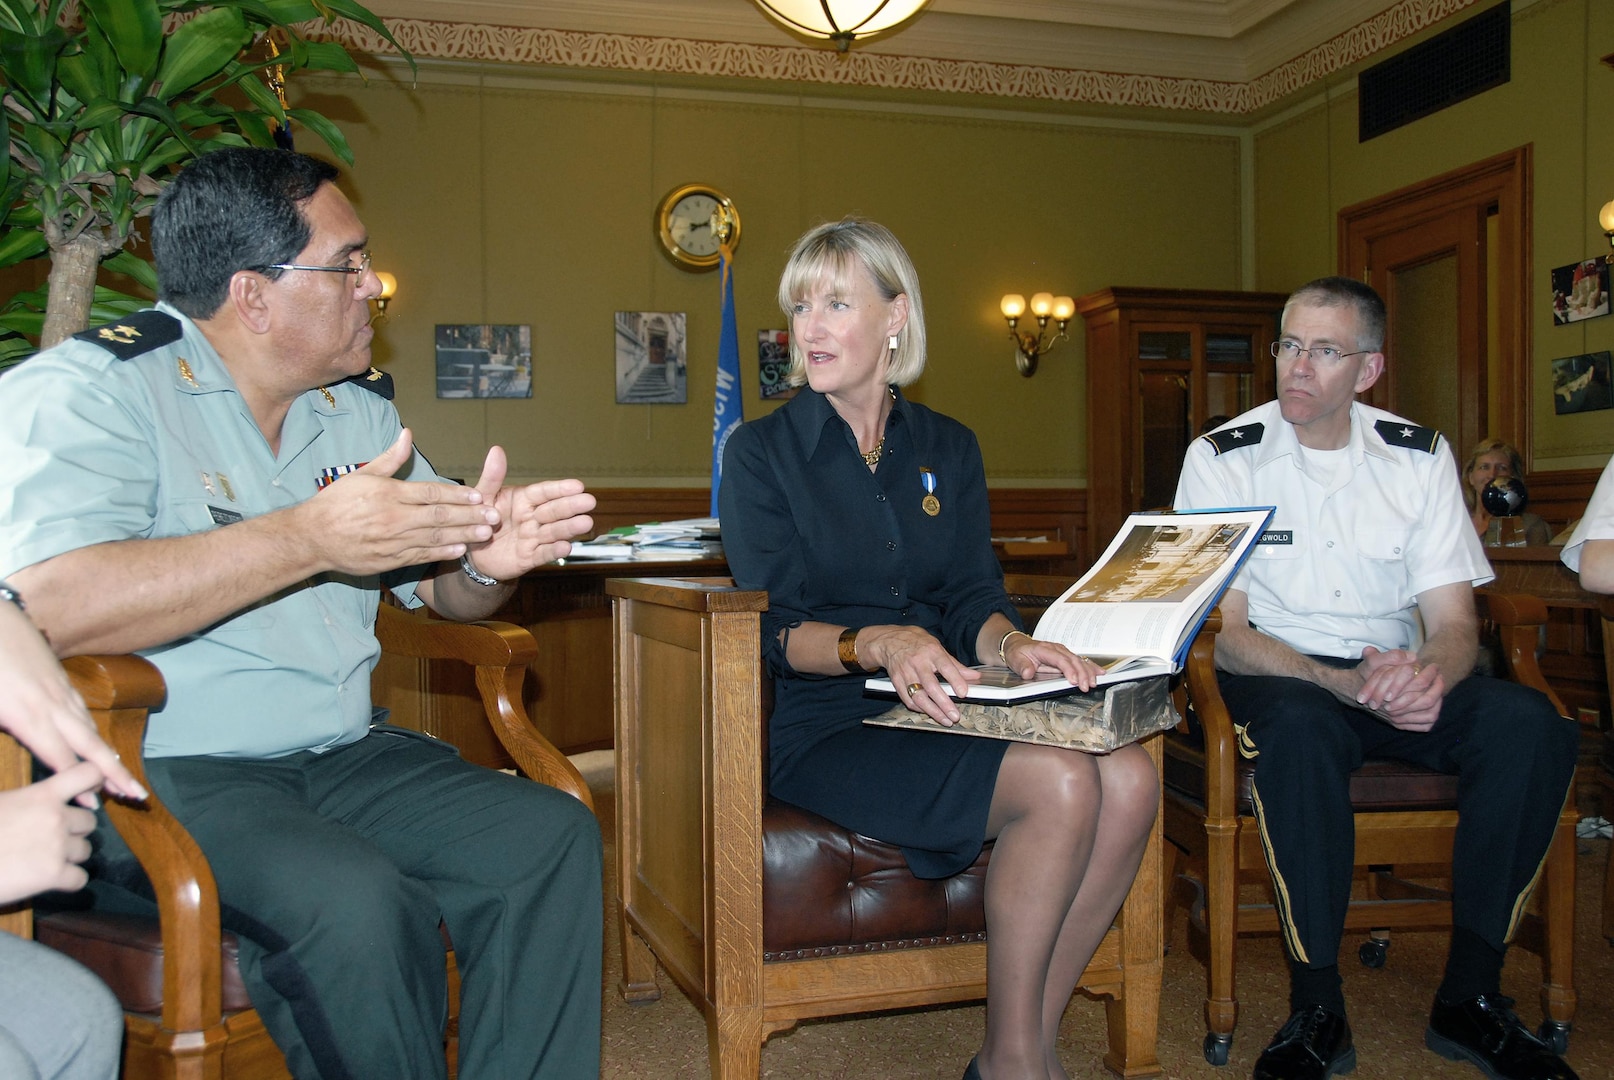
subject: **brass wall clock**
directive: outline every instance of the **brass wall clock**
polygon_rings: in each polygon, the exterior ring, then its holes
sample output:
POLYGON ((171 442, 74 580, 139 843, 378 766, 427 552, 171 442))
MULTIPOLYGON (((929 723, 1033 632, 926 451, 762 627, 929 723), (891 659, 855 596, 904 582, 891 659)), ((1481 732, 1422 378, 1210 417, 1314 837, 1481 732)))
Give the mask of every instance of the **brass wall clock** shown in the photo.
POLYGON ((673 189, 661 200, 656 213, 656 227, 661 244, 668 255, 682 268, 693 271, 716 269, 720 261, 719 243, 726 242, 731 250, 738 244, 740 236, 740 218, 732 200, 713 187, 703 184, 686 184, 673 189))

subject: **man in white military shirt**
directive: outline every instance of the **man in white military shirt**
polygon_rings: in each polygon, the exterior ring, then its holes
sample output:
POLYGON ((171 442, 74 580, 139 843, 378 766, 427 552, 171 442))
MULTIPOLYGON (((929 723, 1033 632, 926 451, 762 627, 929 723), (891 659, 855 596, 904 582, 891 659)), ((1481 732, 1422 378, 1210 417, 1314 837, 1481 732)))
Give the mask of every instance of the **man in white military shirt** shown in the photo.
POLYGON ((1431 1050, 1502 1080, 1573 1080, 1575 1072, 1517 1018, 1498 988, 1504 953, 1542 864, 1572 777, 1577 730, 1532 689, 1472 674, 1478 647, 1473 587, 1493 578, 1464 507, 1452 454, 1440 433, 1354 400, 1383 374, 1384 304, 1370 287, 1346 278, 1323 278, 1301 287, 1286 302, 1276 357, 1278 397, 1193 442, 1186 456, 1175 502, 1179 510, 1245 505, 1276 506, 1268 531, 1222 601, 1216 656, 1221 689, 1240 736, 1240 753, 1256 762, 1252 798, 1268 860, 1291 972, 1291 1015, 1256 1062, 1255 1080, 1321 1080, 1352 1071, 1356 1058, 1337 962, 1352 875, 1354 835, 1347 776, 1368 757, 1399 759, 1460 776, 1459 824, 1454 847, 1452 941, 1424 1040, 1431 1050))

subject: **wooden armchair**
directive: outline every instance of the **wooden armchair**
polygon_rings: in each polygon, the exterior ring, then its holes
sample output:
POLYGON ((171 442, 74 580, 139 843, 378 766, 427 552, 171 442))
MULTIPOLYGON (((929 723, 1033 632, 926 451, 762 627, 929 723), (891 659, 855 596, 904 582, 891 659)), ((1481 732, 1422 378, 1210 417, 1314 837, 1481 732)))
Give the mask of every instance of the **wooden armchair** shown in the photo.
MULTIPOLYGON (((1189 736, 1186 722, 1166 737, 1164 827, 1170 865, 1182 851, 1185 871, 1200 893, 1191 921, 1207 954, 1206 1058, 1213 1066, 1226 1064, 1237 1016, 1234 943, 1238 934, 1278 932, 1277 912, 1270 902, 1270 879, 1250 801, 1251 766, 1238 754, 1233 724, 1219 692, 1214 665, 1214 639, 1221 623, 1214 612, 1192 647, 1183 684, 1204 736, 1189 736), (1241 899, 1240 886, 1258 884, 1268 890, 1266 904, 1241 899)), ((1390 929, 1447 928, 1450 924, 1449 892, 1419 882, 1448 877, 1456 820, 1457 779, 1400 762, 1370 760, 1350 778, 1356 837, 1355 864, 1367 894, 1349 904, 1345 928, 1373 931, 1358 956, 1370 968, 1384 965, 1390 929)), ((1562 812, 1535 898, 1543 919, 1524 926, 1518 940, 1543 956, 1542 1032, 1562 1053, 1577 1004, 1572 979, 1574 877, 1576 812, 1571 798, 1562 812)), ((1535 657, 1538 629, 1548 615, 1537 597, 1482 593, 1482 612, 1496 625, 1511 678, 1545 692, 1561 713, 1563 707, 1542 676, 1535 657)))
MULTIPOLYGON (((249 1001, 236 966, 235 938, 220 930, 218 896, 208 863, 183 828, 155 798, 140 807, 108 801, 108 812, 152 883, 160 918, 92 911, 42 912, 34 922, 37 939, 74 957, 104 978, 127 1010, 123 1080, 205 1080, 289 1077, 282 1058, 249 1001)), ((375 630, 385 652, 408 657, 454 659, 470 665, 489 721, 501 744, 525 775, 570 793, 592 808, 589 792, 577 770, 530 725, 521 703, 520 684, 537 647, 525 629, 498 623, 462 624, 428 620, 382 605, 375 630)), ((133 655, 71 658, 65 665, 104 735, 145 784, 141 753, 147 711, 161 704, 166 690, 155 666, 133 655)), ((451 947, 445 938, 450 1008, 446 1053, 452 1077, 457 1059, 458 980, 451 947)))
MULTIPOLYGON (((755 1080, 763 1041, 804 1019, 985 997, 985 931, 982 889, 990 849, 968 870, 943 882, 921 881, 908 872, 900 852, 766 796, 764 682, 760 654, 760 617, 768 598, 715 580, 615 579, 606 584, 615 608, 617 845, 625 998, 655 1000, 657 960, 706 1015, 712 1076, 718 1080, 755 1080)), ((1158 820, 1136 881, 1117 921, 1082 977, 1082 991, 1106 999, 1109 1039, 1106 1066, 1127 1077, 1157 1075, 1155 1040, 1163 953, 1160 825, 1158 820)), ((1045 583, 1010 581, 1011 592, 1046 592, 1045 583)), ((1159 737, 1149 744, 1158 764, 1159 737)), ((1022 594, 1023 608, 1040 602, 1022 594)))

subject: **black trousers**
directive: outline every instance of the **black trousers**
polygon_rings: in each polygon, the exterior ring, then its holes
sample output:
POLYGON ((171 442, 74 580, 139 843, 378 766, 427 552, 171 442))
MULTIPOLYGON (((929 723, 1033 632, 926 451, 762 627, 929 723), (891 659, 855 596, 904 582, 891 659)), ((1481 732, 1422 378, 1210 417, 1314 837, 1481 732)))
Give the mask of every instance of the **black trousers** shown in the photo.
POLYGON ((1316 684, 1294 678, 1219 674, 1222 694, 1238 731, 1241 754, 1255 762, 1253 801, 1272 877, 1286 947, 1293 960, 1316 969, 1336 964, 1352 879, 1355 830, 1348 792, 1348 775, 1368 757, 1406 761, 1460 777, 1453 861, 1453 920, 1502 952, 1511 938, 1547 851, 1574 772, 1579 736, 1574 722, 1557 715, 1545 695, 1519 684, 1473 675, 1448 691, 1437 723, 1428 733, 1404 732, 1360 709, 1350 707, 1316 684))

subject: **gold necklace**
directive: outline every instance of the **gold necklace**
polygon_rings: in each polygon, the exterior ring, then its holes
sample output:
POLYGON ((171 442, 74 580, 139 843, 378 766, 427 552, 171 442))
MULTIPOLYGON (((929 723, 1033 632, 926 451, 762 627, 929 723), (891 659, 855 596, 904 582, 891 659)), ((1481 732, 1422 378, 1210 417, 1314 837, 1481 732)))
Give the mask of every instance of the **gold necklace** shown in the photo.
POLYGON ((875 468, 878 464, 881 458, 886 439, 883 434, 873 450, 866 452, 860 452, 862 459, 869 468, 875 468))

